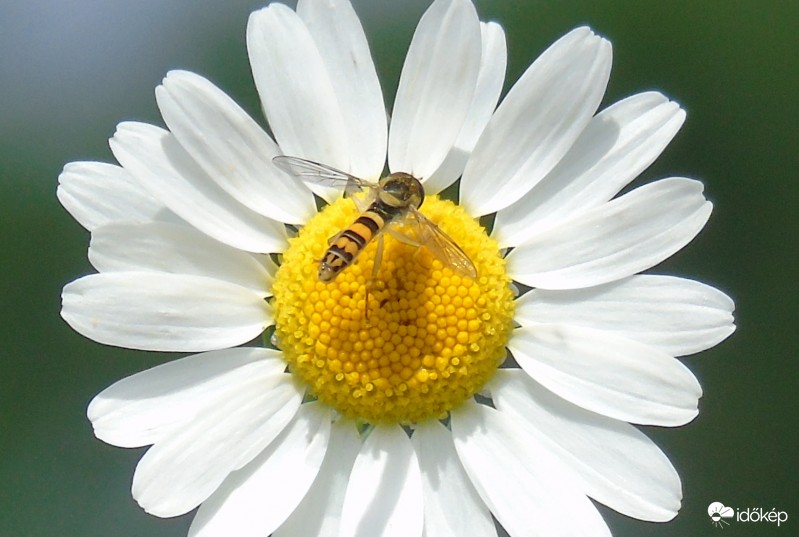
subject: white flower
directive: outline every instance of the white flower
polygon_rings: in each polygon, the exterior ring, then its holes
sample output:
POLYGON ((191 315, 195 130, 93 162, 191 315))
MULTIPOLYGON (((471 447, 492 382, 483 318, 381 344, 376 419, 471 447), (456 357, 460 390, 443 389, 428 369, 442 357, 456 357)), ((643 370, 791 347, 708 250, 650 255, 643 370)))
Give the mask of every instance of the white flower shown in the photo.
MULTIPOLYGON (((299 0, 297 12, 277 3, 252 14, 246 34, 252 69, 275 142, 225 94, 199 75, 171 71, 155 94, 168 130, 139 123, 121 123, 110 144, 119 166, 91 162, 69 163, 60 177, 59 200, 92 235, 88 256, 98 271, 64 287, 62 317, 81 334, 104 344, 147 350, 199 352, 119 381, 92 400, 88 413, 99 439, 124 448, 151 445, 135 471, 132 494, 147 512, 167 518, 198 509, 190 536, 496 535, 492 513, 511 535, 606 535, 610 532, 589 497, 638 520, 666 521, 676 516, 682 498, 680 479, 665 455, 632 424, 679 426, 695 418, 701 390, 693 374, 676 358, 712 347, 733 333, 732 301, 721 292, 695 281, 662 275, 639 275, 685 246, 702 229, 712 209, 696 180, 668 177, 615 197, 662 152, 686 117, 680 107, 655 91, 635 95, 596 113, 610 73, 611 44, 582 27, 559 39, 530 66, 495 111, 505 72, 505 34, 496 23, 481 23, 467 0, 436 0, 420 21, 405 62, 389 129, 380 87, 361 25, 347 0, 299 0), (278 319, 294 319, 309 307, 295 339, 335 349, 345 367, 359 350, 336 341, 342 325, 364 321, 330 312, 346 298, 313 280, 286 280, 285 289, 319 289, 316 302, 306 299, 276 313, 278 268, 268 253, 290 253, 286 224, 305 227, 290 248, 315 248, 310 221, 320 222, 311 191, 271 162, 279 154, 308 158, 373 181, 381 176, 387 154, 389 168, 423 178, 430 210, 445 206, 433 196, 460 178, 460 204, 474 217, 497 213, 491 239, 464 248, 478 265, 479 283, 439 274, 440 289, 410 294, 445 323, 426 331, 442 351, 406 375, 391 364, 367 366, 384 384, 394 372, 408 391, 427 382, 428 371, 473 373, 452 358, 499 337, 517 363, 489 373, 478 397, 471 388, 446 410, 447 420, 381 420, 382 405, 369 427, 346 417, 362 410, 325 404, 327 386, 308 387, 298 373, 302 356, 247 344, 278 319), (499 296, 509 291, 490 267, 506 267, 508 277, 532 289, 513 302, 483 294, 487 285, 499 296), (488 313, 460 323, 456 308, 471 301, 469 288, 488 313), (501 312, 512 314, 517 327, 511 331, 501 312), (497 248, 511 249, 504 263, 497 248)), ((398 327, 374 317, 371 327, 379 331, 359 347, 412 360, 415 339, 389 343, 398 327)), ((315 185, 315 192, 333 204, 321 215, 354 210, 336 189, 315 185)), ((461 243, 473 240, 453 215, 438 222, 461 243)), ((366 389, 408 403, 395 383, 387 390, 351 374, 366 389)), ((404 277, 387 276, 388 284, 413 280, 416 261, 404 277)), ((344 271, 362 289, 361 267, 344 271)), ((400 264, 401 255, 388 251, 385 263, 400 264)), ((324 350, 326 372, 335 356, 324 350)))

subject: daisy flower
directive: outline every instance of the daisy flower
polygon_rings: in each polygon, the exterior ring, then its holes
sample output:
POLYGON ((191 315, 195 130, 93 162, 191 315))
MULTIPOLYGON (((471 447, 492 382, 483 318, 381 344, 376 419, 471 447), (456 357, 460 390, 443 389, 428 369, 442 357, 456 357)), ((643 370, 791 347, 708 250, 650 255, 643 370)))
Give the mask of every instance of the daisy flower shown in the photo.
POLYGON ((296 11, 276 3, 250 15, 247 43, 253 74, 273 138, 210 81, 190 72, 170 71, 155 93, 167 129, 142 123, 121 123, 110 142, 117 164, 70 162, 60 177, 59 200, 92 235, 88 256, 96 271, 64 286, 62 316, 76 331, 100 343, 135 349, 195 353, 121 380, 97 395, 87 410, 98 439, 120 447, 151 446, 136 466, 131 493, 147 513, 166 518, 198 509, 188 533, 193 536, 386 536, 497 535, 493 515, 510 535, 609 535, 593 500, 631 517, 649 521, 670 521, 681 507, 681 479, 665 455, 635 425, 680 426, 695 418, 701 389, 692 372, 676 358, 715 346, 734 331, 731 299, 705 284, 673 276, 641 274, 675 253, 700 232, 712 210, 697 180, 671 176, 618 194, 660 154, 685 121, 682 108, 656 91, 633 95, 598 112, 611 68, 611 43, 582 27, 565 34, 534 61, 497 107, 506 65, 505 33, 495 22, 482 22, 468 0, 436 0, 421 18, 405 60, 390 121, 363 29, 348 0, 299 0, 296 11), (421 180, 426 194, 419 210, 454 242, 475 265, 473 278, 454 269, 431 248, 385 234, 382 262, 377 265, 375 240, 331 282, 321 282, 316 272, 329 241, 356 220, 362 211, 336 188, 294 177, 272 161, 279 154, 315 161, 373 183, 389 172, 405 172, 421 180), (460 179, 458 204, 437 195, 460 179))

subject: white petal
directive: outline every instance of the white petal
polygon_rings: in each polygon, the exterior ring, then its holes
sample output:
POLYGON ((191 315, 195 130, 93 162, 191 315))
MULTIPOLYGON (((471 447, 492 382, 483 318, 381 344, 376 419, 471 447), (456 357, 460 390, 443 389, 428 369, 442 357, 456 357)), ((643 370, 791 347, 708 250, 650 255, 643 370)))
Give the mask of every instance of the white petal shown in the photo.
POLYGON ((544 179, 520 199, 497 214, 492 235, 504 247, 518 246, 536 234, 567 219, 579 211, 597 206, 611 199, 655 160, 665 148, 680 128, 685 118, 685 112, 675 103, 655 91, 632 96, 614 104, 594 117, 566 155, 544 179))
POLYGON ((130 272, 113 272, 86 276, 65 286, 62 295, 62 316, 71 327, 83 335, 103 344, 143 350, 176 351, 201 351, 225 348, 248 342, 273 323, 271 309, 263 299, 264 295, 234 284, 205 277, 162 273, 130 272))
POLYGON ((133 174, 147 192, 160 200, 175 213, 201 231, 218 240, 237 248, 255 252, 282 252, 286 246, 286 232, 283 224, 253 212, 237 202, 219 187, 182 148, 172 134, 157 127, 140 123, 121 123, 110 143, 111 148, 119 162, 133 174))
POLYGON ((594 506, 583 493, 580 484, 566 466, 551 454, 536 436, 529 434, 517 423, 492 408, 469 401, 451 413, 452 432, 456 450, 465 469, 475 487, 496 518, 511 536, 540 535, 549 537, 570 536, 610 536, 609 530, 594 506))
MULTIPOLYGON (((283 4, 274 3, 250 15, 247 30, 247 43, 252 71, 264 110, 275 138, 284 154, 313 160, 347 172, 351 172, 349 143, 346 130, 342 129, 345 120, 324 62, 308 29, 296 13, 283 4)), ((329 187, 312 189, 329 201, 338 196, 338 191, 329 187)))
POLYGON ((493 22, 481 23, 482 49, 481 61, 475 93, 467 116, 453 147, 439 168, 424 182, 425 194, 434 194, 444 189, 460 177, 473 148, 483 130, 490 119, 498 101, 504 81, 507 59, 507 51, 504 31, 501 26, 493 22))
POLYGON ((604 93, 609 76, 612 56, 610 43, 594 34, 587 28, 579 28, 567 34, 551 46, 533 63, 516 83, 500 105, 476 145, 464 172, 461 187, 461 203, 472 216, 479 216, 500 210, 520 198, 545 176, 563 157, 586 126, 598 107, 604 93))
POLYGON ((277 381, 276 375, 286 368, 278 351, 262 348, 236 348, 203 353, 168 362, 118 381, 104 390, 91 401, 87 413, 97 437, 107 443, 121 447, 140 447, 158 442, 176 428, 193 420, 203 408, 217 406, 240 384, 257 374, 277 381))
POLYGON ((565 325, 536 325, 515 330, 507 346, 519 364, 530 376, 550 390, 565 399, 588 410, 616 419, 645 425, 678 426, 691 421, 698 413, 698 400, 702 394, 701 387, 692 373, 678 360, 652 347, 602 331, 565 325))
POLYGON ((696 236, 708 220, 713 205, 702 196, 703 184, 697 181, 681 178, 670 178, 648 184, 596 208, 588 210, 553 228, 544 231, 512 251, 508 256, 508 272, 513 279, 532 287, 548 289, 570 289, 588 287, 621 279, 656 265, 682 248, 696 236))
POLYGON ((113 224, 97 228, 92 234, 88 258, 99 272, 147 271, 206 276, 236 284, 253 290, 264 296, 270 293, 273 275, 262 262, 251 254, 231 247, 215 240, 186 225, 153 222, 144 224, 113 224))
POLYGON ((340 520, 347 485, 354 462, 361 446, 361 441, 354 422, 345 419, 341 419, 332 425, 330 441, 324 460, 315 480, 303 500, 286 521, 274 532, 273 537, 313 536, 318 537, 339 537, 340 520))
POLYGON ((399 425, 379 425, 373 429, 363 444, 354 465, 347 488, 341 515, 341 537, 418 537, 422 536, 423 514, 422 485, 418 461, 410 440, 399 425))
POLYGON ((596 500, 628 516, 643 520, 662 522, 671 520, 680 508, 682 493, 679 475, 662 451, 648 438, 632 425, 592 413, 571 404, 542 387, 520 370, 502 369, 491 380, 490 388, 496 408, 516 422, 534 430, 555 456, 566 463, 582 480, 585 493, 596 500))
POLYGON ((171 71, 156 90, 157 102, 168 128, 186 151, 203 169, 216 184, 236 200, 254 212, 278 221, 294 224, 303 224, 317 212, 312 193, 297 179, 289 176, 273 165, 272 158, 280 153, 279 148, 260 126, 226 94, 203 77, 186 71, 171 71))
POLYGON ((490 512, 475 490, 459 461, 453 442, 451 433, 438 421, 432 420, 418 424, 411 439, 418 458, 422 474, 424 509, 424 537, 457 536, 484 537, 496 537, 497 533, 490 512))
POLYGON ((380 85, 364 31, 356 14, 348 0, 300 0, 297 4, 297 13, 306 25, 317 47, 330 79, 344 121, 338 128, 346 130, 349 143, 350 173, 366 179, 375 179, 381 176, 385 163, 388 131, 386 110, 380 85))
POLYGON ((151 514, 162 517, 176 516, 192 510, 209 497, 230 473, 249 463, 284 429, 294 416, 301 403, 302 392, 288 373, 277 373, 274 380, 257 374, 230 387, 226 397, 220 399, 216 405, 207 408, 196 418, 173 431, 147 451, 138 464, 134 475, 132 489, 133 496, 144 510, 151 514))
POLYGON ((230 475, 214 494, 202 504, 193 521, 188 534, 191 537, 227 537, 233 535, 240 537, 262 537, 270 534, 292 513, 308 490, 315 478, 325 456, 330 436, 330 409, 318 403, 302 404, 295 418, 271 444, 244 468, 230 475))
POLYGON ((732 312, 734 308, 732 300, 723 293, 709 286, 692 280, 668 276, 638 275, 612 283, 586 289, 557 291, 535 289, 517 299, 514 319, 523 326, 539 323, 567 324, 605 330, 661 349, 674 356, 692 354, 714 346, 734 332, 732 312))
POLYGON ((429 178, 442 163, 457 139, 469 111, 475 91, 480 66, 481 50, 480 24, 474 5, 466 0, 436 0, 421 18, 409 48, 399 83, 392 116, 388 148, 389 166, 392 172, 407 172, 418 178, 429 178))
POLYGON ((67 164, 60 175, 57 196, 60 202, 75 219, 87 230, 92 231, 98 227, 111 223, 128 221, 133 222, 146 222, 154 220, 161 214, 168 211, 164 205, 145 192, 128 172, 119 166, 97 162, 73 162, 67 164))

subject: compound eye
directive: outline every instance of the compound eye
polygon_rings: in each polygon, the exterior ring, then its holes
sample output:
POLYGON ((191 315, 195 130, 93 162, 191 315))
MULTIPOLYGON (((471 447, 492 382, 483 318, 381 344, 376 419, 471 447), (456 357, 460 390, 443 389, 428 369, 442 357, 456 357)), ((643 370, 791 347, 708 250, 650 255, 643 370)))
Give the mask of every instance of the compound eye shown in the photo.
POLYGON ((402 199, 407 197, 407 188, 399 181, 393 181, 387 184, 385 189, 386 193, 398 199, 402 199))
POLYGON ((399 181, 390 181, 384 185, 381 195, 381 199, 385 202, 391 205, 398 206, 407 202, 410 194, 406 185, 403 184, 399 181))

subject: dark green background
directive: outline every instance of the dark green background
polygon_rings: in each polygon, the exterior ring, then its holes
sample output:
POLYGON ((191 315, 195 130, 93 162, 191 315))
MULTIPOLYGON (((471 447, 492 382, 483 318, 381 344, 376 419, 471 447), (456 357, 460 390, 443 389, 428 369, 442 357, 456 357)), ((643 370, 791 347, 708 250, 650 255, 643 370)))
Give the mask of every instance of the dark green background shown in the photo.
MULTIPOLYGON (((507 88, 548 44, 576 25, 588 24, 614 43, 614 67, 605 105, 642 90, 659 89, 682 104, 689 117, 677 139, 641 180, 680 174, 702 179, 716 210, 701 237, 657 270, 694 277, 727 291, 736 300, 738 332, 718 348, 686 360, 706 390, 699 418, 684 428, 648 431, 670 456, 683 478, 684 506, 676 520, 666 525, 639 522, 602 510, 616 536, 696 536, 722 534, 710 525, 705 508, 714 500, 737 508, 758 507, 788 511, 787 525, 733 523, 723 535, 797 535, 799 512, 797 496, 797 316, 796 299, 799 87, 799 1, 626 1, 478 1, 481 18, 499 20, 506 29, 510 52, 507 88)), ((247 14, 263 2, 210 0, 7 0, 0 5, 0 246, 3 256, 0 326, 0 536, 184 536, 190 519, 159 520, 142 512, 129 495, 132 471, 142 451, 113 448, 95 439, 83 412, 90 398, 113 381, 164 360, 166 356, 102 347, 72 332, 59 316, 61 286, 91 270, 85 256, 88 236, 56 202, 56 178, 66 161, 112 159, 106 141, 120 120, 160 121, 152 91, 170 68, 186 68, 210 77, 257 117, 260 108, 248 68, 244 40, 247 14)), ((406 48, 426 1, 385 1, 357 2, 386 93, 393 95, 406 48)))

